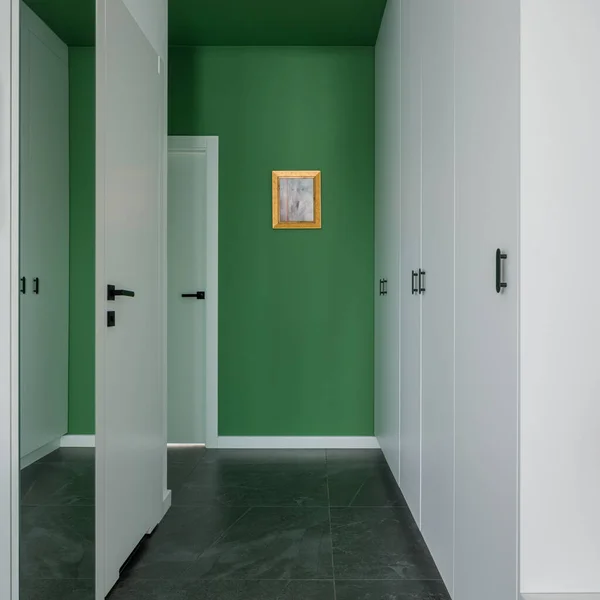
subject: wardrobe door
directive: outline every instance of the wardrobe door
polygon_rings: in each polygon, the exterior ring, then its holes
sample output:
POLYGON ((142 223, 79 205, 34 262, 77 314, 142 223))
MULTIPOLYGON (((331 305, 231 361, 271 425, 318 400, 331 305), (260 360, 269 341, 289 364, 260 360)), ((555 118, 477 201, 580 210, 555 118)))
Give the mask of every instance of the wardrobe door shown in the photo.
POLYGON ((421 37, 421 0, 403 0, 403 6, 402 101, 402 146, 403 166, 402 191, 401 260, 402 287, 401 308, 401 426, 400 481, 402 490, 416 521, 420 524, 421 492, 421 297, 419 293, 419 270, 421 266, 421 37))
POLYGON ((376 434, 394 477, 399 478, 400 432, 399 366, 400 362, 400 232, 401 148, 401 117, 399 108, 401 103, 401 7, 399 2, 392 2, 387 6, 376 49, 376 274, 377 280, 376 315, 376 351, 375 362, 376 384, 376 434))
POLYGON ((69 246, 69 154, 68 49, 29 8, 21 4, 21 199, 20 226, 21 276, 26 278, 25 294, 21 294, 20 343, 20 367, 21 457, 45 445, 55 441, 67 432, 68 388, 69 246))
POLYGON ((519 109, 520 103, 520 2, 516 0, 455 0, 456 174, 456 355, 455 571, 454 597, 459 600, 509 600, 517 598, 518 452, 518 228, 520 153, 519 109), (496 291, 496 249, 507 258, 500 261, 500 278, 508 287, 496 291))
POLYGON ((423 12, 422 172, 422 263, 425 274, 425 291, 422 297, 422 493, 421 530, 450 592, 453 584, 454 454, 454 70, 453 65, 454 43, 454 0, 422 0, 423 12))

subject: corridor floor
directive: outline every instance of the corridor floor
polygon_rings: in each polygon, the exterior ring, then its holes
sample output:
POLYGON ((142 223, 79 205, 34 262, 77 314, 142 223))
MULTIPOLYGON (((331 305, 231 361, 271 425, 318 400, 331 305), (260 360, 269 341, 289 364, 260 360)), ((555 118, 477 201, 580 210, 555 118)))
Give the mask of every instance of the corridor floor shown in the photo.
MULTIPOLYGON (((219 451, 177 448, 169 450, 169 486, 173 493, 173 506, 163 521, 125 570, 121 580, 110 596, 110 600, 447 600, 448 596, 438 572, 380 451, 219 451)), ((83 600, 81 583, 71 581, 58 598, 62 600, 83 600)), ((27 600, 38 600, 42 596, 26 595, 27 600)))
POLYGON ((169 451, 169 483, 173 493, 173 507, 112 595, 111 600, 444 600, 447 596, 437 570, 384 460, 380 451, 212 451, 176 449, 169 451))

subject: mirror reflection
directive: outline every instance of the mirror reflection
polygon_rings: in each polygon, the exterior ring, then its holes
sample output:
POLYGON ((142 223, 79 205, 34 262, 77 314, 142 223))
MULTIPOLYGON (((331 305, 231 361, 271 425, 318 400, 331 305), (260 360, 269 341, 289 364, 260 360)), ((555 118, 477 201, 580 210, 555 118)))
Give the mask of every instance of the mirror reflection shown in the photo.
MULTIPOLYGON (((66 27, 53 17, 51 3, 21 2, 20 163, 20 420, 21 490, 20 599, 92 599, 94 595, 95 560, 94 339, 94 239, 95 189, 94 127, 95 61, 92 30, 91 44, 80 46, 85 40, 70 40, 66 27)), ((88 2, 93 26, 95 5, 88 2)))

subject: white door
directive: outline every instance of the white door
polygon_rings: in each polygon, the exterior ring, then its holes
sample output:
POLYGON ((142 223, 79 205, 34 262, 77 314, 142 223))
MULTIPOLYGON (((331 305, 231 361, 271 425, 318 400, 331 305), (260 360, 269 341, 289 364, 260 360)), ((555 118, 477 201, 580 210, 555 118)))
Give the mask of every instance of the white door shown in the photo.
POLYGON ((401 46, 401 7, 398 2, 388 3, 376 50, 376 112, 377 116, 376 133, 377 144, 376 205, 376 239, 375 325, 376 329, 375 386, 376 403, 375 407, 376 435, 394 477, 399 481, 400 427, 399 377, 400 325, 399 305, 400 301, 400 216, 401 162, 401 120, 399 110, 401 99, 401 77, 400 68, 401 46))
POLYGON ((455 599, 460 600, 511 600, 517 597, 518 415, 518 228, 520 152, 519 118, 520 114, 520 1, 455 0, 456 140, 456 421, 455 599), (497 249, 507 256, 501 274, 508 286, 501 294, 496 292, 495 262, 497 249))
POLYGON ((423 0, 423 7, 423 178, 423 206, 422 237, 423 268, 426 272, 426 290, 422 297, 422 499, 421 530, 448 588, 452 591, 454 542, 453 535, 454 505, 454 153, 453 0, 423 0))
MULTIPOLYGON (((143 17, 161 13, 154 10, 156 2, 139 3, 135 19, 122 0, 99 0, 97 4, 97 177, 96 320, 97 564, 97 598, 104 598, 118 579, 119 569, 147 532, 151 531, 162 518, 163 492, 163 464, 166 440, 164 392, 163 317, 161 227, 164 155, 166 144, 164 109, 165 73, 157 52, 137 23, 146 23, 143 17), (116 296, 109 301, 108 286, 115 286, 116 296), (114 315, 114 326, 107 320, 114 315)), ((166 27, 166 12, 162 28, 166 27)))
POLYGON ((207 278, 207 150, 200 138, 186 138, 170 137, 169 142, 168 173, 168 442, 173 443, 206 443, 206 306, 207 278))
POLYGON ((20 326, 20 428, 21 458, 67 434, 68 387, 69 275, 69 111, 68 48, 28 7, 21 4, 21 83, 20 88, 21 128, 20 262, 22 282, 20 326))
POLYGON ((402 284, 401 313, 401 426, 400 481, 402 490, 416 521, 420 524, 421 486, 421 297, 419 293, 419 272, 421 268, 421 82, 420 0, 403 0, 403 24, 402 87, 403 91, 402 114, 402 147, 403 167, 402 190, 401 263, 402 284))

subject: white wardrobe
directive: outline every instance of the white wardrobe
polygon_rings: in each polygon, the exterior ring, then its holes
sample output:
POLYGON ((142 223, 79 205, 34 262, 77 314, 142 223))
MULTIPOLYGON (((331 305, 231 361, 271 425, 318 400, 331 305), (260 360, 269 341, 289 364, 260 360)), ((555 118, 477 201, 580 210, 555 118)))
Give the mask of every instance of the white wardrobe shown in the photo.
POLYGON ((20 271, 21 283, 20 306, 20 401, 21 455, 25 465, 58 446, 59 440, 67 431, 68 407, 69 263, 69 101, 68 48, 27 6, 21 3, 21 75, 20 96, 21 140, 20 189, 20 271))
MULTIPOLYGON (((376 54, 377 106, 389 106, 377 116, 378 179, 401 170, 401 192, 380 187, 376 195, 376 211, 391 215, 399 204, 399 217, 391 227, 376 229, 377 248, 400 248, 399 273, 384 275, 378 262, 377 277, 399 277, 399 303, 384 310, 385 295, 376 300, 379 318, 395 310, 400 316, 399 394, 377 382, 376 414, 389 416, 397 405, 399 470, 389 462, 454 600, 511 600, 560 594, 569 599, 600 592, 600 380, 596 352, 600 315, 596 306, 600 287, 595 269, 600 248, 596 219, 600 214, 600 181, 596 174, 600 126, 595 109, 600 103, 600 2, 590 0, 389 0, 376 54), (390 71, 400 74, 401 102, 396 102, 381 82, 390 71), (396 131, 400 113, 400 132, 392 143, 389 131, 396 131)), ((377 324, 376 356, 386 353, 385 323, 377 324)), ((380 418, 378 436, 387 433, 380 418)), ((394 445, 386 435, 384 449, 394 445)))

